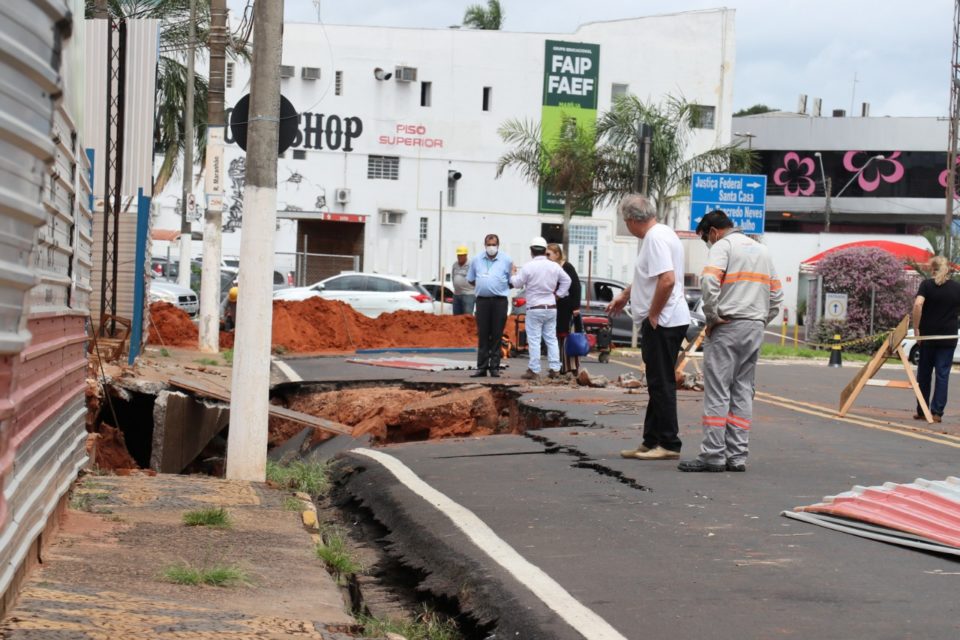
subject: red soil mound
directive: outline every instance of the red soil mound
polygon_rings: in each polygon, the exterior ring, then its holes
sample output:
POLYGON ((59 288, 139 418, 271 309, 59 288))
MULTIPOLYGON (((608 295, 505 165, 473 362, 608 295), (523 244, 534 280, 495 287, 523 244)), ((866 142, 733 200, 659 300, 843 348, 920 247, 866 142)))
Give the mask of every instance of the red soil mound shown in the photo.
POLYGON ((188 314, 174 305, 166 302, 156 302, 151 304, 149 310, 151 319, 148 337, 148 343, 162 346, 197 347, 199 338, 197 326, 193 323, 188 314))

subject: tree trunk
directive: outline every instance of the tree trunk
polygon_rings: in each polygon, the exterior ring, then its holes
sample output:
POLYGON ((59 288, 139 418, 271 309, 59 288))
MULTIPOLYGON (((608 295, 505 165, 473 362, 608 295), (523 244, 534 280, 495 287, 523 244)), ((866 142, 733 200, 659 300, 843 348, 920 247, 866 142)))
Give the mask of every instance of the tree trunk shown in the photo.
POLYGON ((565 197, 562 228, 562 247, 565 255, 570 256, 569 241, 570 226, 574 207, 571 197, 565 197))

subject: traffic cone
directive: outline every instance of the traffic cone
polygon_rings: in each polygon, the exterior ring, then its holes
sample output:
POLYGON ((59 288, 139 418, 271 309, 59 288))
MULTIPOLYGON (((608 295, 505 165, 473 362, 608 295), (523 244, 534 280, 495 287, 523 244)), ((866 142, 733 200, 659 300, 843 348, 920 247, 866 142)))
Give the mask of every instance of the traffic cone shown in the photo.
POLYGON ((833 339, 833 347, 832 345, 829 361, 829 367, 842 367, 842 351, 841 338, 840 334, 834 334, 833 339))

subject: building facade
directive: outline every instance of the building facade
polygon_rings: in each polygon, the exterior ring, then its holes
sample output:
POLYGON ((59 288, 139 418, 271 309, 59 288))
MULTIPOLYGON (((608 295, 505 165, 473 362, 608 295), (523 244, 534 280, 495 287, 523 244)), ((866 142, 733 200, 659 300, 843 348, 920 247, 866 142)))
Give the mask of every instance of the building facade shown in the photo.
MULTIPOLYGON (((631 93, 648 102, 676 95, 702 106, 700 128, 694 129, 689 151, 693 154, 730 141, 734 47, 734 11, 719 9, 587 24, 571 34, 518 33, 456 29, 415 29, 285 24, 281 91, 295 109, 298 128, 293 144, 279 157, 277 227, 275 269, 298 272, 299 281, 309 283, 351 266, 354 261, 298 262, 293 253, 359 256, 362 270, 432 280, 455 259, 455 247, 465 244, 475 255, 486 233, 499 233, 505 251, 523 261, 530 236, 558 237, 559 216, 532 186, 508 169, 498 180, 496 162, 508 148, 497 132, 507 119, 525 119, 549 127, 556 114, 549 110, 578 102, 578 118, 597 118, 619 94, 631 93)), ((595 274, 627 280, 637 241, 618 228, 613 207, 574 217, 570 250, 575 266, 585 272, 589 255, 595 274)), ((245 157, 231 132, 227 136, 223 255, 238 255, 244 215, 242 199, 245 157)), ((173 185, 157 198, 154 228, 179 228, 178 185, 173 185)), ((227 65, 227 104, 234 107, 249 90, 249 67, 238 61, 227 65)), ((193 230, 202 231, 202 194, 198 190, 193 230)), ((201 253, 201 243, 194 241, 193 255, 201 253)), ((155 243, 153 253, 162 254, 166 249, 155 243)))

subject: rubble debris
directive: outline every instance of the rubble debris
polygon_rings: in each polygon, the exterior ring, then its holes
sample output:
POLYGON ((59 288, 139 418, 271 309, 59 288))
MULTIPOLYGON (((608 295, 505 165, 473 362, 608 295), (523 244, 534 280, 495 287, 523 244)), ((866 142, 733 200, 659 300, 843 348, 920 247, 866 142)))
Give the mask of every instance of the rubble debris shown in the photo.
POLYGON ((581 368, 577 377, 577 381, 580 386, 585 386, 597 388, 606 388, 609 384, 609 379, 602 375, 592 376, 586 368, 581 368))
POLYGON ((636 389, 645 386, 645 381, 642 373, 640 378, 629 372, 619 375, 615 383, 618 387, 629 389, 636 389))
POLYGON ((139 469, 139 466, 128 451, 122 431, 103 422, 99 428, 95 445, 91 447, 96 451, 96 468, 105 471, 115 471, 121 469, 139 469))
POLYGON ((704 391, 704 383, 702 373, 698 372, 696 373, 682 373, 677 376, 677 388, 687 390, 700 391, 704 391))

